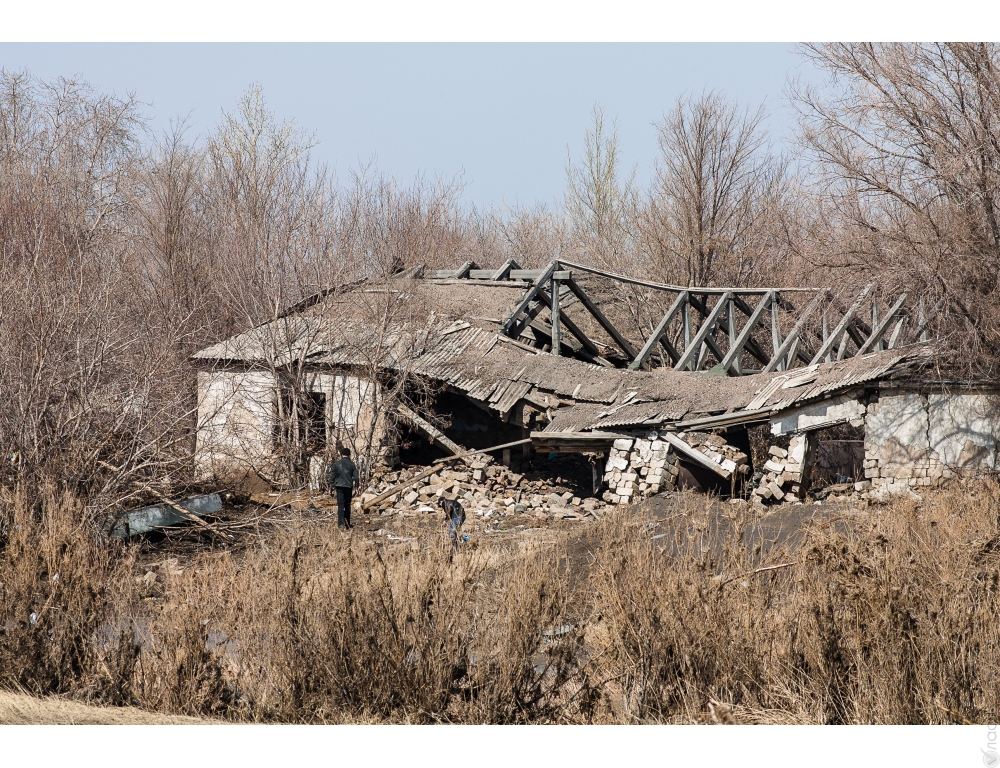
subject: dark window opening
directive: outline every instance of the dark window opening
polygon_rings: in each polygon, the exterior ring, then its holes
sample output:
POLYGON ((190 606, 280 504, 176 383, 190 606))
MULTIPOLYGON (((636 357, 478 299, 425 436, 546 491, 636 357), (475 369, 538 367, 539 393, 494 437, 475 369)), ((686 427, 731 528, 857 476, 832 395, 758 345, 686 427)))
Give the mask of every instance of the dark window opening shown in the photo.
POLYGON ((303 434, 303 441, 307 452, 313 453, 325 451, 327 443, 326 404, 326 394, 321 392, 304 392, 300 400, 300 416, 303 434))
POLYGON ((327 443, 326 394, 322 392, 299 392, 297 398, 289 387, 281 387, 278 392, 276 407, 277 407, 273 437, 275 449, 279 450, 284 446, 297 448, 307 453, 315 453, 325 450, 327 443))

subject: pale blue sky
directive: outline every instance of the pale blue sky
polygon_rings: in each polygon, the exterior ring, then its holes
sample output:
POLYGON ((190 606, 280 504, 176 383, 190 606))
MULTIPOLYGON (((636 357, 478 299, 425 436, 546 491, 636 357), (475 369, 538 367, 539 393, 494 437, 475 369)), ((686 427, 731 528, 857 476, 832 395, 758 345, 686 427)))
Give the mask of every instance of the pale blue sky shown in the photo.
POLYGON ((766 101, 772 133, 778 145, 794 131, 794 119, 783 94, 789 76, 818 77, 788 43, 537 44, 31 44, 0 44, 0 66, 10 71, 25 68, 42 78, 79 76, 105 91, 137 93, 158 128, 167 126, 171 118, 190 114, 191 136, 206 135, 251 83, 260 82, 271 109, 281 118, 293 118, 319 141, 313 156, 345 176, 349 169, 374 158, 378 168, 406 183, 417 174, 464 175, 466 201, 477 205, 554 203, 564 192, 567 148, 578 155, 594 103, 602 102, 608 117, 617 117, 626 162, 639 165, 639 180, 646 180, 656 151, 655 122, 680 94, 716 89, 750 104, 766 101))

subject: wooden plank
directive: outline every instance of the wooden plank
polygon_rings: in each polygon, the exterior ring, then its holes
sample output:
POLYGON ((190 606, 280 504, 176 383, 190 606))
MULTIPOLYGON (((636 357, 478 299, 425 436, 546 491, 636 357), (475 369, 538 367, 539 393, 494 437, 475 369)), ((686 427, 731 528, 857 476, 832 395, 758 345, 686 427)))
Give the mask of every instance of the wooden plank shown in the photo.
POLYGON ((456 455, 468 450, 448 438, 439 430, 405 405, 399 404, 396 409, 399 414, 407 421, 428 435, 434 443, 440 444, 443 448, 456 455))
POLYGON ((434 461, 432 465, 438 465, 458 460, 462 460, 471 456, 483 454, 532 443, 531 437, 482 449, 470 450, 460 454, 441 458, 434 461))
POLYGON ((814 292, 820 289, 795 287, 787 288, 775 288, 749 289, 736 287, 726 288, 690 287, 663 284, 631 277, 560 259, 560 263, 564 266, 581 271, 606 277, 622 283, 632 284, 675 293, 686 291, 699 294, 720 296, 727 293, 738 294, 742 296, 761 296, 772 290, 790 293, 795 292, 814 292))
MULTIPOLYGON (((804 326, 808 318, 815 310, 819 305, 824 297, 824 292, 820 292, 815 295, 813 299, 800 316, 795 325, 761 373, 773 372, 778 364, 782 362, 794 343, 796 347, 799 333, 804 326)), ((794 350, 792 355, 787 356, 794 361, 794 350)))
POLYGON ((586 452, 597 451, 608 446, 618 439, 635 439, 627 435, 607 432, 541 432, 537 431, 531 433, 531 441, 537 450, 565 450, 569 452, 586 452))
POLYGON ((701 452, 689 445, 675 434, 668 432, 664 432, 660 435, 674 447, 677 452, 698 464, 718 474, 722 477, 727 479, 731 476, 731 472, 725 469, 701 452))
POLYGON ((901 333, 907 322, 908 318, 905 314, 899 318, 899 319, 892 333, 887 345, 887 349, 892 349, 896 348, 897 341, 901 333))
POLYGON ((684 347, 686 350, 690 345, 692 332, 691 315, 691 307, 690 302, 686 302, 682 309, 682 328, 684 347))
MULTIPOLYGON (((772 291, 763 297, 757 308, 750 316, 742 331, 731 344, 729 351, 721 362, 725 370, 730 370, 732 363, 737 360, 747 340, 765 312, 771 307, 774 301, 774 292, 772 291)), ((735 372, 739 373, 738 367, 735 372)))
POLYGON ((869 283, 861 292, 855 301, 838 324, 813 357, 809 363, 812 364, 819 362, 821 358, 829 352, 834 344, 840 341, 840 337, 846 330, 854 314, 860 307, 862 303, 874 287, 874 283, 869 283))
MULTIPOLYGON (((561 319, 561 312, 559 298, 560 286, 554 275, 551 281, 553 288, 549 303, 552 329, 551 330, 552 347, 551 353, 557 356, 561 355, 562 334, 561 319)), ((538 293, 541 297, 541 288, 538 293)))
MULTIPOLYGON (((569 332, 573 334, 581 344, 585 348, 591 352, 594 356, 601 356, 601 351, 596 345, 576 324, 572 319, 565 315, 561 315, 561 322, 569 332)), ((554 297, 549 295, 545 290, 540 288, 538 294, 541 301, 551 305, 554 297)))
POLYGON ((779 318, 779 312, 780 304, 778 299, 778 295, 775 291, 770 294, 772 298, 771 307, 771 327, 772 349, 772 354, 776 355, 781 345, 781 340, 779 318))
POLYGON ((660 337, 659 343, 670 357, 670 364, 671 366, 677 362, 680 358, 680 353, 667 338, 665 334, 660 337))
POLYGON ((474 261, 470 260, 464 263, 456 272, 455 277, 461 279, 467 278, 471 270, 477 266, 474 261))
MULTIPOLYGON (((524 270, 512 269, 509 274, 510 279, 515 280, 532 280, 540 283, 545 282, 548 278, 548 268, 542 269, 524 270)), ((567 270, 558 270, 558 279, 567 280, 572 277, 572 272, 567 270)))
MULTIPOLYGON (((726 314, 729 346, 731 350, 735 344, 738 335, 736 319, 735 318, 736 302, 730 298, 726 314)), ((741 362, 739 353, 732 360, 732 364, 735 369, 735 373, 740 374, 741 362)))
POLYGON ((651 352, 665 332, 668 325, 672 321, 683 305, 688 302, 689 296, 688 291, 681 291, 664 316, 648 338, 640 351, 629 365, 630 369, 637 370, 642 367, 651 352))
POLYGON ((848 342, 850 338, 850 334, 844 333, 841 338, 840 344, 837 351, 836 360, 839 361, 843 360, 846 353, 848 342))
MULTIPOLYGON (((414 485, 421 480, 439 471, 441 467, 433 465, 403 483, 398 484, 374 498, 362 503, 361 508, 362 511, 378 504, 396 494, 406 490, 414 485)), ((450 459, 455 457, 447 457, 450 459)))
POLYGON ((502 266, 491 275, 489 279, 494 281, 506 279, 512 270, 516 269, 520 269, 520 267, 515 260, 512 258, 506 261, 502 266))
MULTIPOLYGON (((681 358, 674 366, 674 370, 684 370, 691 363, 712 330, 712 326, 717 322, 724 309, 728 306, 731 295, 727 291, 721 298, 703 322, 694 337, 690 346, 685 351, 681 358)), ((720 360, 725 356, 713 349, 713 353, 717 354, 720 360)))
MULTIPOLYGON (((507 333, 517 318, 537 296, 538 289, 549 279, 556 270, 558 266, 558 262, 553 261, 548 266, 537 278, 534 284, 526 293, 518 305, 501 326, 502 332, 507 333)), ((510 276, 514 275, 513 269, 510 276)))
MULTIPOLYGON (((766 364, 770 359, 770 357, 751 336, 747 340, 745 344, 745 350, 763 364, 766 364)), ((744 301, 739 294, 734 293, 734 302, 738 309, 742 312, 749 318, 756 311, 744 301)))
POLYGON ((929 313, 924 313, 924 308, 923 297, 921 297, 919 306, 917 326, 914 331, 913 336, 923 342, 928 341, 927 329, 931 321, 943 307, 945 302, 945 297, 941 296, 929 313))
POLYGON ((629 360, 635 360, 636 353, 630 344, 618 331, 575 280, 569 278, 566 282, 570 289, 588 311, 621 349, 629 360))
MULTIPOLYGON (((718 329, 716 328, 711 328, 708 336, 704 340, 703 348, 698 351, 698 358, 692 370, 699 370, 706 356, 709 351, 720 361, 725 357, 723 353, 714 339, 714 335, 718 329)), ((691 305, 702 315, 703 319, 708 317, 709 312, 707 309, 707 295, 700 298, 692 294, 690 298, 691 305)))

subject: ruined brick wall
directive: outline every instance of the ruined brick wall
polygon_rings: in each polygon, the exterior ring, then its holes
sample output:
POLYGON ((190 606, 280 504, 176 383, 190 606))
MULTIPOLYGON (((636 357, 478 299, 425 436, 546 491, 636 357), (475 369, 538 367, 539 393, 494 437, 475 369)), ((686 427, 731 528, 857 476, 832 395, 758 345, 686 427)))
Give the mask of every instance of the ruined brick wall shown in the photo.
POLYGON ((816 439, 812 433, 804 432, 792 436, 787 450, 775 445, 769 448, 769 456, 763 467, 759 468, 754 484, 753 496, 764 502, 774 502, 799 500, 805 496, 811 469, 814 460, 816 439))
MULTIPOLYGON (((608 488, 603 497, 605 501, 613 504, 624 503, 675 488, 679 472, 678 459, 668 442, 658 436, 654 438, 620 439, 615 441, 608 457, 604 478, 608 488)), ((741 477, 746 474, 749 464, 747 455, 718 435, 700 432, 681 432, 676 435, 693 449, 728 472, 741 477)))
POLYGON ((649 496, 674 487, 678 471, 675 457, 670 454, 669 444, 660 439, 617 439, 614 443, 608 457, 604 478, 608 488, 603 497, 605 501, 612 504, 627 503, 637 498, 649 496))
POLYGON ((997 469, 997 449, 1000 442, 1000 412, 998 394, 923 393, 882 391, 878 400, 868 406, 865 422, 865 476, 873 485, 891 491, 940 485, 961 474, 976 474, 997 469))
MULTIPOLYGON (((196 478, 200 480, 219 479, 239 481, 251 475, 257 475, 269 481, 284 482, 274 455, 277 412, 277 382, 272 372, 216 370, 198 372, 198 419, 194 462, 196 478)), ((337 440, 351 447, 359 459, 373 452, 385 452, 388 422, 379 412, 379 391, 376 383, 349 376, 318 372, 305 377, 304 386, 310 391, 323 393, 326 397, 327 442, 332 446, 337 440)), ((311 461, 312 483, 318 483, 323 461, 311 461)), ((373 459, 382 459, 381 453, 373 459)))

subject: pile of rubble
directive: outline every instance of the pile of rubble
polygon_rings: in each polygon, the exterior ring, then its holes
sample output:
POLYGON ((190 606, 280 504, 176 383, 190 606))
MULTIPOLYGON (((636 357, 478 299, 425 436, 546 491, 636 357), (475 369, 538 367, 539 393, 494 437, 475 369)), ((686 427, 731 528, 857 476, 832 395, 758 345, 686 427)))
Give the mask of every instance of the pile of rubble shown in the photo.
POLYGON ((604 478, 609 489, 601 497, 610 504, 627 503, 635 497, 646 497, 675 487, 678 470, 676 458, 669 452, 670 444, 653 436, 651 439, 616 439, 609 453, 604 478))
POLYGON ((412 467, 383 474, 360 496, 360 503, 368 509, 382 513, 394 512, 404 516, 441 512, 435 503, 442 497, 457 499, 462 502, 467 514, 486 518, 505 515, 531 515, 540 518, 584 520, 597 517, 605 505, 597 498, 582 498, 567 490, 559 490, 567 484, 558 477, 549 482, 531 479, 504 466, 495 463, 489 457, 472 457, 467 466, 441 465, 430 473, 427 467, 412 467), (383 499, 378 498, 400 485, 400 490, 383 499))
POLYGON ((768 460, 755 478, 756 486, 753 491, 753 496, 763 502, 774 501, 796 501, 805 497, 804 475, 808 467, 808 453, 809 443, 806 434, 795 434, 791 439, 787 450, 777 446, 770 446, 768 460))

